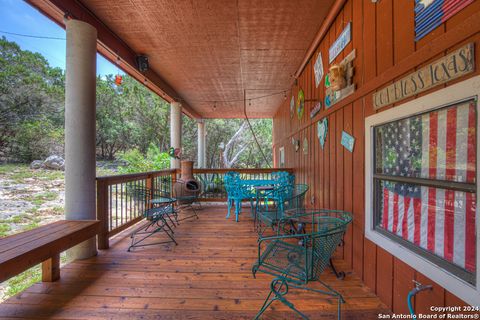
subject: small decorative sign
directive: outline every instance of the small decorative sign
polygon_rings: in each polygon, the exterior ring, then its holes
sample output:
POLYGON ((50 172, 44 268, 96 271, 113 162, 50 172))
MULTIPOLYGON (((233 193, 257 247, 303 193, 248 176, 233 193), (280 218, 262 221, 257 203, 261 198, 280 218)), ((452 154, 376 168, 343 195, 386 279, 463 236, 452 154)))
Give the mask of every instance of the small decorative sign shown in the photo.
POLYGON ((353 65, 353 61, 356 56, 356 52, 354 48, 339 64, 331 65, 329 72, 325 77, 325 85, 326 89, 325 100, 324 102, 327 109, 351 94, 355 91, 355 85, 353 82, 354 69, 353 65))
POLYGON ((321 101, 318 101, 314 108, 312 109, 310 113, 310 117, 311 119, 317 115, 321 109, 322 105, 321 101))
POLYGON ((416 71, 386 87, 373 94, 373 100, 374 108, 378 109, 427 90, 438 85, 442 84, 474 71, 475 62, 474 59, 474 47, 473 43, 469 43, 435 62, 416 71))
POLYGON ((319 85, 322 79, 324 74, 322 56, 320 51, 319 53, 316 60, 316 61, 314 65, 314 69, 316 88, 319 85))
POLYGON ((302 147, 304 155, 307 155, 308 153, 308 141, 306 137, 304 137, 303 143, 303 147, 302 147))
POLYGON ((301 119, 303 115, 304 111, 304 103, 305 99, 304 92, 301 88, 298 93, 297 100, 297 113, 298 119, 301 119))
POLYGON ((324 147, 325 142, 328 129, 328 119, 326 118, 324 118, 318 122, 317 125, 317 133, 322 150, 324 147))
POLYGON ((353 152, 355 140, 355 138, 346 132, 344 131, 342 131, 341 143, 345 148, 351 152, 353 152))
POLYGON ((293 118, 295 111, 295 102, 293 94, 290 101, 290 117, 293 118))
POLYGON ((329 49, 329 63, 332 63, 334 60, 343 50, 351 40, 351 23, 350 21, 340 35, 329 49))

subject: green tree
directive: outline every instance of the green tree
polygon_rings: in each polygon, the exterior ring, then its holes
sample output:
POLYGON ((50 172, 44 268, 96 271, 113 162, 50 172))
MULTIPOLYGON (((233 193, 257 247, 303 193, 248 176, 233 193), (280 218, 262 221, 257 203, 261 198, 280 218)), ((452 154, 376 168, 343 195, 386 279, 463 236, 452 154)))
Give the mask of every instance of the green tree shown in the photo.
MULTIPOLYGON (((7 156, 7 151, 10 151, 8 155, 14 158, 18 158, 16 153, 18 143, 15 138, 19 130, 25 129, 24 123, 30 123, 39 119, 44 119, 55 126, 60 125, 63 121, 64 81, 64 75, 61 69, 51 67, 42 55, 21 49, 16 43, 8 41, 3 36, 0 40, 0 155, 7 156)), ((36 154, 30 155, 35 158, 36 154)))

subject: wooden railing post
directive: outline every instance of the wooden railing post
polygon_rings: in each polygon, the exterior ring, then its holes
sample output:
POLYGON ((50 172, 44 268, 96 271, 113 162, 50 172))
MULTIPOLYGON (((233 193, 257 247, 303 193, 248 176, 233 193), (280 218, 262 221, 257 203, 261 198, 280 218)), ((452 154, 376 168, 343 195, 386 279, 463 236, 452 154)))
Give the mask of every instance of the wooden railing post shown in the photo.
POLYGON ((146 178, 146 185, 145 185, 147 190, 151 190, 147 194, 146 204, 148 209, 152 208, 152 204, 151 201, 154 197, 154 192, 155 190, 153 189, 154 185, 154 180, 153 182, 154 177, 152 174, 148 174, 146 178))
POLYGON ((108 223, 109 219, 108 210, 108 184, 103 180, 97 180, 97 218, 100 222, 100 230, 98 236, 98 249, 109 249, 109 232, 108 223))

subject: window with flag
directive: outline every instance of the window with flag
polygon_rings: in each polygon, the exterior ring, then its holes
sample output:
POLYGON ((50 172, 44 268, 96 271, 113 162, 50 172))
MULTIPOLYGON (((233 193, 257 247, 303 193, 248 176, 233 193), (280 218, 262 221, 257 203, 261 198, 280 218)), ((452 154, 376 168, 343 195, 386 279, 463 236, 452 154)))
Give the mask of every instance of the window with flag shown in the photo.
POLYGON ((475 285, 476 273, 476 143, 476 100, 471 99, 425 113, 394 121, 374 127, 374 170, 373 174, 374 208, 374 229, 378 231, 466 281, 475 285))

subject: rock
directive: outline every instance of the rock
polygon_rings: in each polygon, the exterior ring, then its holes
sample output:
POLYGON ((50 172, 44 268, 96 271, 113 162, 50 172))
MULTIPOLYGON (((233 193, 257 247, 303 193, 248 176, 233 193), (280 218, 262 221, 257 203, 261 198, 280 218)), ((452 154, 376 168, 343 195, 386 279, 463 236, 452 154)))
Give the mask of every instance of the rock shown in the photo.
POLYGON ((33 169, 38 169, 42 168, 44 162, 41 160, 35 160, 30 164, 30 168, 33 169))
POLYGON ((59 156, 55 155, 51 155, 53 156, 49 156, 43 163, 43 167, 48 169, 59 170, 64 170, 65 166, 65 162, 63 158, 59 156))

